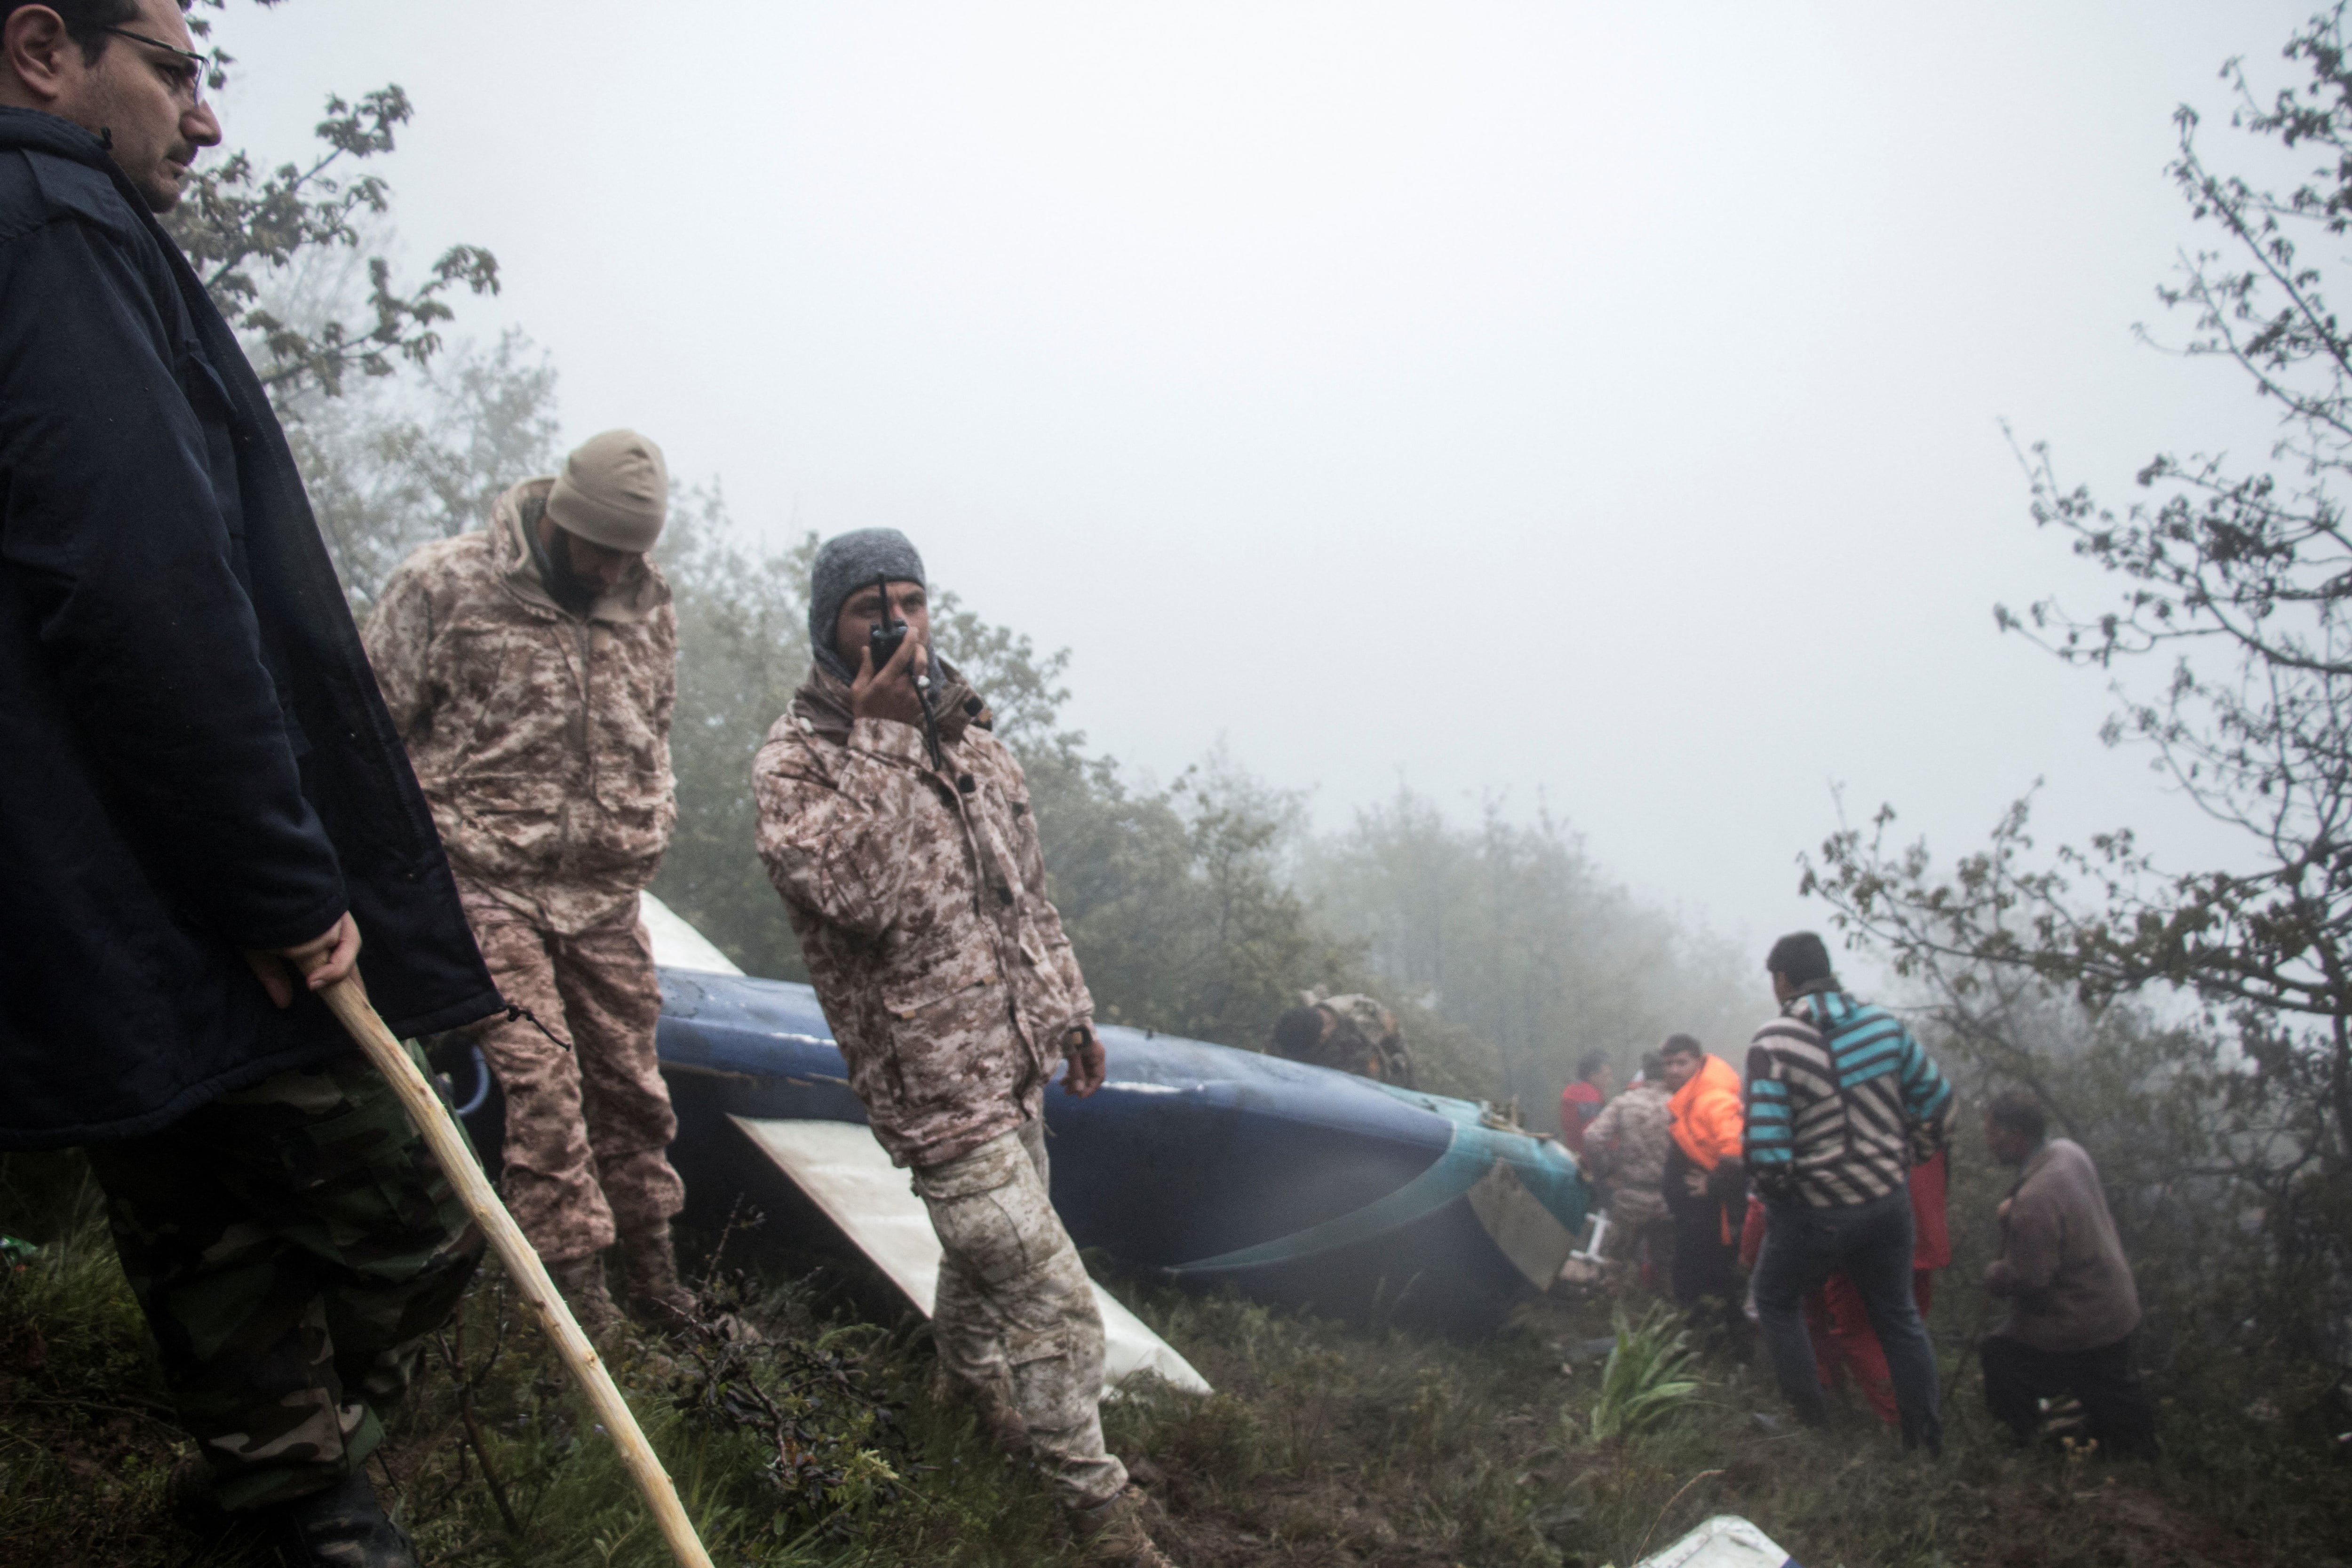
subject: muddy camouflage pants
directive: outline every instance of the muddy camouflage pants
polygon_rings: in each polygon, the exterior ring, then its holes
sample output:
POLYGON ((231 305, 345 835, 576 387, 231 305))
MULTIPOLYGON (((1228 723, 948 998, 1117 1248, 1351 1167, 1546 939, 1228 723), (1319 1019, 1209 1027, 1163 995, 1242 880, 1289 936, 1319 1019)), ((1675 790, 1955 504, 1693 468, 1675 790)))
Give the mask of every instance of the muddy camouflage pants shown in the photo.
POLYGON ((1097 1412, 1105 1365, 1105 1333, 1090 1280, 1050 1201, 1042 1124, 1034 1118, 966 1155, 914 1172, 914 1191, 925 1200, 943 1250, 932 1324, 939 1355, 950 1374, 975 1387, 1007 1395, 1028 1427, 1032 1454, 1067 1506, 1083 1509, 1118 1495, 1128 1479, 1122 1462, 1107 1453, 1097 1412))
POLYGON ((183 1422, 210 1465, 224 1506, 250 1508, 320 1489, 352 1471, 383 1439, 379 1411, 401 1396, 415 1367, 418 1339, 446 1322, 473 1273, 484 1243, 383 1078, 356 1053, 314 1070, 286 1072, 207 1104, 154 1134, 89 1146, 88 1156, 108 1199, 112 1232, 125 1272, 157 1340, 163 1371, 183 1422))
POLYGON ((530 1011, 549 1033, 524 1020, 498 1023, 482 1032, 481 1046, 506 1098, 503 1194, 513 1215, 543 1260, 551 1263, 585 1257, 613 1246, 618 1230, 641 1233, 663 1225, 684 1205, 684 1185, 665 1154, 677 1124, 655 1055, 660 994, 648 940, 633 900, 623 917, 571 937, 541 930, 520 913, 469 901, 467 911, 483 955, 504 998, 530 1011))

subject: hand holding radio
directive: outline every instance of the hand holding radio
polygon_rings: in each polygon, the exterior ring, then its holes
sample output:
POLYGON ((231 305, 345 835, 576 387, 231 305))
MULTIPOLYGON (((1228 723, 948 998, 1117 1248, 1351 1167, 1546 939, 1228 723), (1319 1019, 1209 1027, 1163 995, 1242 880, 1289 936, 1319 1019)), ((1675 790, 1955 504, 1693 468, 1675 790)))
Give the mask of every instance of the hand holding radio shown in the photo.
MULTIPOLYGON (((911 636, 911 625, 894 616, 887 577, 877 577, 878 619, 869 627, 866 646, 860 650, 860 669, 851 687, 852 712, 856 718, 880 718, 919 726, 923 733, 926 753, 933 770, 945 772, 940 733, 932 704, 931 662, 926 645, 911 636)), ((960 783, 967 793, 972 784, 968 774, 960 783)))
POLYGON ((892 616, 886 581, 877 581, 881 599, 880 619, 871 626, 851 689, 851 705, 854 717, 884 719, 920 727, 927 715, 917 683, 929 678, 929 661, 924 643, 910 635, 909 624, 892 616))

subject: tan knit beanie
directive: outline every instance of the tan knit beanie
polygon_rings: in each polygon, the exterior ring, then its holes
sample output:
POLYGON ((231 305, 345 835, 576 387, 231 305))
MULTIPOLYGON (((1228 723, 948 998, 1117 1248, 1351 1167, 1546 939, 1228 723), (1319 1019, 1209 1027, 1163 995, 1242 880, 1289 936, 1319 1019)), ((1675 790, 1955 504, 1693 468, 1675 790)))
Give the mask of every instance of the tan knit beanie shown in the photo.
POLYGON ((564 531, 608 549, 641 553, 653 549, 667 514, 667 474, 662 452, 650 439, 625 428, 595 435, 569 455, 547 500, 547 515, 564 531))

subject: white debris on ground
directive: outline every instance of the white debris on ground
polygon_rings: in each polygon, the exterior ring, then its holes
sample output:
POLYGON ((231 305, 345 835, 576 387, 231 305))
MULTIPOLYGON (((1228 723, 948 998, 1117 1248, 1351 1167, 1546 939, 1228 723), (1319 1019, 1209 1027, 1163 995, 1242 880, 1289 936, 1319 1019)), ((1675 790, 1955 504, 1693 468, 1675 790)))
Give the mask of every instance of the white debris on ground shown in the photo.
POLYGON ((1711 1518, 1660 1552, 1640 1560, 1633 1568, 1800 1568, 1793 1558, 1752 1523, 1740 1516, 1721 1515, 1711 1518))

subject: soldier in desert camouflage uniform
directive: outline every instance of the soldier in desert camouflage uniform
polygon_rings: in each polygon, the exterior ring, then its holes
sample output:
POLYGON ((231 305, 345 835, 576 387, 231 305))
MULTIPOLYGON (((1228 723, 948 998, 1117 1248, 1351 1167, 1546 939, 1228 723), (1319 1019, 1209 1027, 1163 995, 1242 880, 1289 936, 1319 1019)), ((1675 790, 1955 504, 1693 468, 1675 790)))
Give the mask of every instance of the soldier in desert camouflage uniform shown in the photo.
POLYGON ((814 563, 810 629, 817 664, 755 760, 759 851, 781 895, 875 1134, 897 1163, 909 1167, 943 1247, 933 1329, 942 1367, 999 1440, 1031 1453, 1070 1510, 1088 1563, 1167 1566, 1141 1526, 1139 1498, 1104 1444, 1097 1407, 1104 1371, 1105 1334, 1090 1282, 1049 1200, 1042 1099, 1057 1061, 1068 1058, 1067 1092, 1087 1095, 1103 1081, 1103 1049, 1091 1026, 1092 1001, 1052 902, 1022 769, 989 729, 987 709, 950 666, 929 660, 922 562, 896 531, 869 530, 828 541, 814 563), (905 645, 877 671, 867 636, 887 612, 908 625, 905 645), (935 753, 912 678, 920 672, 934 689, 935 753))
POLYGON ((1586 1130, 1583 1165, 1588 1174, 1605 1184, 1609 1194, 1608 1215, 1616 1237, 1610 1249, 1618 1258, 1639 1261, 1644 1255, 1659 1263, 1671 1257, 1674 1223, 1662 1191, 1670 1141, 1668 1100, 1662 1058, 1652 1052, 1642 1058, 1642 1078, 1605 1106, 1586 1130))
POLYGON ((1285 1013, 1276 1022, 1273 1036, 1274 1055, 1377 1079, 1410 1089, 1414 1083, 1410 1056, 1403 1046, 1401 1028, 1394 1014, 1370 996, 1355 994, 1330 996, 1319 988, 1301 994, 1301 1005, 1285 1013))
POLYGON ((506 1098, 505 1198, 591 1335, 607 1336, 619 1323, 600 1255, 615 1242, 627 1305, 660 1323, 693 1305, 677 1281, 669 1226, 685 1193, 665 1153, 677 1125, 654 1051, 660 995, 638 902, 667 845, 676 813, 668 734, 675 698, 676 626, 667 585, 647 557, 666 517, 668 481, 658 448, 632 431, 607 431, 572 454, 562 475, 522 481, 498 499, 487 529, 424 545, 395 571, 365 629, 368 654, 431 806, 483 953, 505 997, 532 1016, 488 1027, 480 1041, 506 1098))

